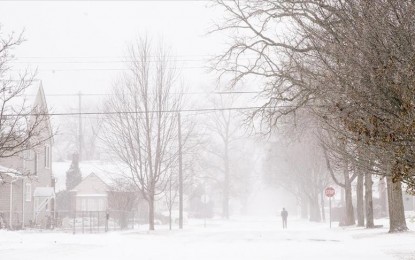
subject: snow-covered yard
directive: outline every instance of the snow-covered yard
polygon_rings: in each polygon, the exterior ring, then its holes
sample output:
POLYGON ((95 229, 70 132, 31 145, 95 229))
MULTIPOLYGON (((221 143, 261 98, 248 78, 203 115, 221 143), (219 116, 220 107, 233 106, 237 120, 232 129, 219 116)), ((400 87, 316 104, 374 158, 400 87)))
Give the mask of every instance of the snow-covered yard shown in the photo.
MULTIPOLYGON (((415 259, 415 231, 399 234, 387 234, 387 227, 370 230, 359 228, 349 228, 345 229, 337 227, 330 229, 327 223, 316 224, 298 220, 289 220, 288 230, 282 230, 280 219, 262 218, 240 218, 227 221, 209 220, 206 229, 201 221, 190 220, 188 224, 183 231, 175 230, 171 232, 167 230, 165 226, 158 226, 156 232, 147 232, 144 226, 132 231, 94 234, 75 234, 55 232, 11 231, 0 231, 0 260, 50 259, 58 260, 74 259, 78 260, 85 259, 91 260, 96 259, 150 259, 211 260, 226 259, 251 260, 306 259, 415 259)), ((415 226, 412 222, 407 224, 414 230, 415 226)))

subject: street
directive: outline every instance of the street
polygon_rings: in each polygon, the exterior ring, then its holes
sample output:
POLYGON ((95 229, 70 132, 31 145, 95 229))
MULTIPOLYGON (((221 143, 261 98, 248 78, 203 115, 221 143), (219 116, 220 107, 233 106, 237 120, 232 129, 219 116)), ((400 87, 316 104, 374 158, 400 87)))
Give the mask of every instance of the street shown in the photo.
POLYGON ((241 218, 227 221, 219 220, 209 220, 205 229, 201 220, 190 221, 183 231, 176 230, 168 231, 166 226, 157 226, 158 230, 149 233, 144 226, 131 231, 94 234, 75 234, 54 232, 39 232, 29 231, 13 232, 1 231, 0 242, 0 259, 14 260, 19 259, 80 259, 151 259, 155 260, 162 259, 228 259, 328 259, 408 259, 414 253, 413 244, 415 237, 413 232, 392 235, 387 233, 387 228, 382 228, 371 230, 356 227, 346 229, 335 227, 330 230, 327 223, 313 223, 297 220, 288 220, 288 230, 282 230, 280 220, 269 218, 241 218))

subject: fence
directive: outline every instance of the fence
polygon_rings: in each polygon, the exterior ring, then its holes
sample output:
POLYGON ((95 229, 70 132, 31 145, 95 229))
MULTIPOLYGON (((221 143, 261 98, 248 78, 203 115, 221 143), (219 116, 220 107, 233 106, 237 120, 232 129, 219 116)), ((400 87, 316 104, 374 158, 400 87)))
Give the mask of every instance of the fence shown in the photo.
MULTIPOLYGON (((35 225, 36 221, 32 220, 34 219, 33 214, 32 212, 12 211, 12 214, 10 214, 10 211, 0 211, 0 229, 19 230, 23 228, 34 227, 35 227, 35 225), (22 221, 24 217, 25 221, 22 221)), ((44 214, 40 216, 39 215, 37 225, 39 226, 43 225, 46 229, 46 225, 50 225, 51 218, 46 218, 44 214)))
POLYGON ((96 233, 110 231, 115 230, 132 229, 139 224, 139 220, 135 218, 134 212, 124 211, 87 211, 65 212, 60 211, 56 213, 55 224, 56 222, 55 228, 60 230, 67 231, 75 233, 96 233))
POLYGON ((144 221, 137 218, 136 213, 132 211, 113 211, 78 211, 74 212, 68 211, 63 211, 49 212, 43 217, 34 220, 26 216, 23 225, 23 216, 22 212, 12 212, 12 220, 10 226, 10 212, 6 211, 0 211, 0 229, 9 229, 16 230, 24 228, 25 229, 54 229, 67 232, 80 233, 96 233, 117 230, 132 229, 144 221))

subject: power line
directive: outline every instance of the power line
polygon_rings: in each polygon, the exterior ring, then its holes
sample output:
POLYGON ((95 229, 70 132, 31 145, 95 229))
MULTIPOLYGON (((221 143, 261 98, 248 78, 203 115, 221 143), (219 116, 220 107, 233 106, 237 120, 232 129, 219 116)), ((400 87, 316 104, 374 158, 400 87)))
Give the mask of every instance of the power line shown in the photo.
MULTIPOLYGON (((188 112, 184 114, 181 115, 184 117, 190 117, 194 116, 211 114, 212 113, 216 111, 200 111, 198 112, 188 112)), ((102 117, 100 117, 97 115, 88 115, 82 116, 81 114, 81 118, 84 119, 102 119, 102 117)), ((74 112, 74 114, 72 115, 64 115, 68 117, 79 118, 79 113, 74 112)), ((169 113, 173 116, 177 116, 175 114, 171 113, 169 113)), ((41 114, 36 114, 39 115, 41 114)), ((14 115, 17 116, 19 115, 14 115)), ((141 116, 140 118, 142 118, 141 116)))
MULTIPOLYGON (((108 59, 131 59, 131 56, 18 56, 14 57, 18 60, 21 59, 108 59)), ((164 57, 174 58, 179 57, 214 57, 217 55, 202 54, 199 54, 195 55, 165 55, 164 57)), ((147 57, 153 58, 157 58, 160 56, 152 55, 147 55, 147 57)))
MULTIPOLYGON (((134 60, 98 60, 94 61, 88 60, 81 61, 83 60, 63 61, 29 61, 15 60, 17 61, 12 61, 8 63, 21 64, 52 64, 104 64, 122 63, 126 63, 137 62, 134 60)), ((208 59, 185 59, 187 60, 181 59, 170 59, 172 60, 167 60, 167 62, 203 62, 207 60, 208 59)), ((164 60, 149 60, 145 61, 150 63, 157 62, 164 62, 164 60)))
MULTIPOLYGON (((223 95, 242 94, 259 94, 263 92, 259 91, 216 91, 214 92, 175 92, 170 94, 175 95, 223 95)), ((114 96, 114 94, 104 93, 83 93, 80 95, 85 96, 114 96)), ((45 94, 45 96, 53 96, 57 97, 60 96, 64 97, 73 96, 79 96, 79 94, 72 93, 64 94, 59 94, 55 93, 57 94, 45 94)))
MULTIPOLYGON (((214 0, 118 0, 118 2, 211 2, 214 0)), ((69 1, 67 0, 44 0, 42 1, 49 2, 67 2, 69 1)), ((13 0, 16 2, 26 2, 37 1, 39 0, 13 0)), ((92 2, 99 2, 112 1, 114 0, 89 0, 92 2)), ((85 2, 85 0, 70 0, 69 2, 85 2)), ((224 0, 227 1, 229 0, 224 0)))
MULTIPOLYGON (((35 56, 31 57, 27 56, 28 57, 17 57, 13 60, 9 61, 9 63, 23 63, 31 64, 36 63, 45 64, 52 63, 61 64, 59 63, 68 64, 75 64, 79 63, 84 64, 92 63, 90 64, 115 63, 120 63, 137 62, 130 56, 87 56, 59 57, 35 56)), ((156 62, 165 61, 164 58, 168 58, 166 61, 169 62, 202 62, 213 59, 222 57, 219 55, 207 55, 170 55, 164 56, 162 60, 159 56, 148 55, 146 62, 156 62)), ((237 59, 241 60, 247 60, 256 58, 257 56, 246 55, 237 59)))
MULTIPOLYGON (((70 68, 66 69, 38 69, 38 71, 47 71, 54 72, 77 71, 127 71, 131 69, 127 68, 71 68, 73 69, 70 68)), ((209 67, 205 66, 189 66, 185 67, 167 67, 170 69, 209 69, 209 67)), ((10 71, 22 71, 18 69, 17 69, 13 69, 10 71)))
MULTIPOLYGON (((268 109, 275 109, 275 107, 254 106, 252 107, 239 107, 217 108, 210 108, 188 109, 161 110, 139 111, 124 111, 102 112, 76 112, 54 113, 38 113, 16 114, 9 114, 3 116, 31 116, 29 115, 38 116, 64 116, 87 115, 112 115, 135 114, 142 114, 151 113, 149 114, 158 113, 175 113, 204 112, 227 111, 247 110, 268 109)), ((292 106, 279 106, 279 108, 284 107, 294 107, 292 106)))
MULTIPOLYGON (((108 60, 53 60, 47 61, 43 60, 39 61, 26 61, 20 60, 23 58, 18 58, 13 61, 8 62, 14 64, 24 64, 28 65, 45 64, 98 64, 124 64, 134 62, 136 61, 127 56, 126 59, 108 60)), ((187 66, 179 66, 181 62, 182 63, 197 63, 206 62, 213 59, 217 57, 213 55, 202 55, 193 57, 207 57, 203 59, 202 58, 194 59, 170 59, 166 61, 169 62, 178 63, 179 65, 175 66, 171 66, 168 68, 175 69, 209 69, 209 66, 202 65, 196 66, 197 65, 187 66)), ((118 68, 108 68, 97 66, 99 67, 73 68, 40 68, 39 71, 124 71, 131 69, 122 67, 118 68)), ((81 57, 56 57, 56 59, 78 59, 81 57)), ((257 57, 244 57, 242 58, 238 58, 238 60, 244 60, 248 61, 257 57)), ((155 59, 145 61, 150 63, 165 62, 160 60, 155 59)), ((86 57, 86 59, 93 59, 93 57, 86 57)), ((17 67, 16 69, 11 69, 14 71, 18 71, 17 67)), ((43 57, 36 57, 36 59, 40 59, 43 57)), ((53 59, 49 58, 45 57, 45 59, 53 59)), ((153 57, 157 58, 156 56, 153 57)))
MULTIPOLYGON (((137 62, 138 61, 130 58, 132 57, 121 58, 117 58, 106 60, 106 58, 92 58, 87 58, 83 61, 82 58, 78 58, 74 57, 73 59, 79 59, 77 60, 73 60, 69 57, 65 58, 55 58, 60 60, 55 60, 48 58, 44 58, 52 60, 41 60, 40 57, 34 60, 29 58, 24 59, 22 58, 18 58, 15 60, 9 61, 9 63, 14 64, 110 64, 119 63, 123 64, 126 63, 137 62)), ((177 59, 172 56, 171 55, 171 59, 163 60, 165 59, 151 59, 144 61, 149 63, 160 62, 172 62, 176 63, 185 62, 205 62, 213 59, 217 57, 213 55, 207 55, 198 57, 205 57, 207 58, 187 59, 177 59)), ((243 58, 239 57, 238 60, 248 60, 256 58, 255 56, 244 56, 243 58)))

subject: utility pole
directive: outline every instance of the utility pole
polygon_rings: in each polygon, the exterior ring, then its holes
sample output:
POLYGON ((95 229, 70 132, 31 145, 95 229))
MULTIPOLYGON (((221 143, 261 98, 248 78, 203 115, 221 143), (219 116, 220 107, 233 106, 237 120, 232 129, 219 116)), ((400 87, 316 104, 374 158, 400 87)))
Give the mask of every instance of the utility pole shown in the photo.
POLYGON ((79 119, 78 127, 79 125, 78 133, 78 137, 79 147, 78 151, 79 155, 79 161, 83 160, 82 159, 82 124, 82 109, 81 96, 82 98, 81 90, 78 94, 79 99, 78 100, 78 106, 79 116, 78 121, 79 119))
POLYGON ((183 184, 182 165, 182 145, 181 126, 181 116, 179 111, 178 114, 178 134, 179 154, 179 229, 183 229, 183 184))

